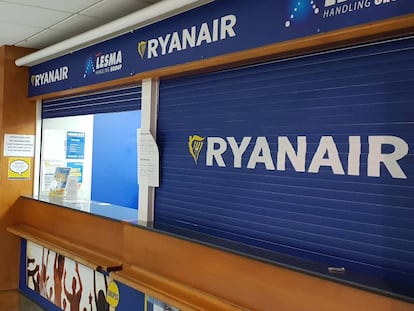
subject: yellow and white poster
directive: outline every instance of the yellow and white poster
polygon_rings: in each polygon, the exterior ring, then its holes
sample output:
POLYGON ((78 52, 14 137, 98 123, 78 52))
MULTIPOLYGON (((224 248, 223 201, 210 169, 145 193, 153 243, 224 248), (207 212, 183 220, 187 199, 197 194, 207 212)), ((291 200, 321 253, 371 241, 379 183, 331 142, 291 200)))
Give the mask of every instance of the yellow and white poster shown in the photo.
POLYGON ((11 180, 26 180, 30 179, 31 165, 31 158, 15 157, 9 157, 8 160, 8 179, 11 180))

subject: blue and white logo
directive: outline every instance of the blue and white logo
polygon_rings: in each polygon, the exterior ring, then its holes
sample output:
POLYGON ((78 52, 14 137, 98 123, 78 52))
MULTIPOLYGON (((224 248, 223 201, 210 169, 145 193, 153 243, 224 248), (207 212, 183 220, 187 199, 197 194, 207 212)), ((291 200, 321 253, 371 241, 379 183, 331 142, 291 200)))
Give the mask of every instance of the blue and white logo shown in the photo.
POLYGON ((94 72, 95 74, 95 70, 93 58, 91 56, 86 60, 85 65, 84 78, 91 76, 94 72))
MULTIPOLYGON (((311 14, 315 15, 319 14, 320 10, 315 0, 307 1, 300 0, 298 1, 293 1, 291 5, 289 18, 285 22, 285 27, 288 28, 292 26, 295 22, 300 22, 306 18, 311 14)), ((328 1, 333 1, 331 0, 325 0, 328 1)))

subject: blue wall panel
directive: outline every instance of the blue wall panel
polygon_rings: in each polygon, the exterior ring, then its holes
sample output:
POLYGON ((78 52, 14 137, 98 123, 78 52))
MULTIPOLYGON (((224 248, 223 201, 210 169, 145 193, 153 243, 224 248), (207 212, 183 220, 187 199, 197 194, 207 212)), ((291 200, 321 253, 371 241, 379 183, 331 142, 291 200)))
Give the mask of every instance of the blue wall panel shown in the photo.
POLYGON ((92 169, 91 199, 95 201, 106 202, 113 204, 138 209, 138 203, 137 160, 137 129, 141 127, 141 110, 123 112, 98 114, 94 116, 94 131, 92 169))
MULTIPOLYGON (((414 284, 414 152, 414 88, 414 38, 398 40, 238 68, 161 82, 158 133, 162 171, 161 185, 156 194, 155 225, 202 233, 274 253, 282 253, 330 266, 345 267, 349 273, 360 273, 368 277, 381 278, 385 289, 414 296, 410 289, 414 284), (297 136, 306 136, 305 172, 299 172, 286 157, 286 170, 270 170, 262 163, 257 163, 254 169, 246 168, 257 137, 265 137, 269 147, 273 165, 277 166, 278 139, 281 135, 287 137, 296 153, 298 147, 297 136), (232 149, 228 143, 222 157, 225 167, 219 167, 215 157, 209 166, 207 159, 208 148, 218 148, 218 144, 208 147, 207 141, 216 136, 226 143, 233 136, 239 147, 244 137, 253 137, 241 159, 241 168, 235 168, 232 149), (308 172, 322 136, 331 136, 344 174, 335 174, 332 165, 321 165, 317 173, 308 172), (373 169, 374 142, 369 139, 379 137, 393 137, 409 146, 406 153, 399 146, 389 142, 378 145, 380 157, 402 151, 401 159, 392 161, 406 176, 397 176, 390 163, 379 162, 379 177, 374 177, 368 170, 369 159, 373 169), (204 141, 196 164, 189 151, 189 138, 198 134, 204 141), (359 169, 357 176, 348 173, 348 157, 350 153, 357 154, 359 169), (350 152, 349 136, 359 136, 361 154, 350 152)), ((333 153, 325 151, 322 158, 332 164, 333 153)), ((265 156, 266 151, 261 149, 257 156, 265 156)))

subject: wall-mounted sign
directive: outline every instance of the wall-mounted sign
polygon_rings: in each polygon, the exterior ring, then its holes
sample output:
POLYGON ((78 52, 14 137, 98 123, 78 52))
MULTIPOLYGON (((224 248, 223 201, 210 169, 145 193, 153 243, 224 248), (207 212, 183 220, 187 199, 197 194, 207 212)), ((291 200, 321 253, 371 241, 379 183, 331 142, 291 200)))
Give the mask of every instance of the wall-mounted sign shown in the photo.
POLYGON ((30 179, 31 163, 31 158, 30 158, 9 157, 8 166, 8 179, 11 180, 26 180, 30 179))
POLYGON ((67 132, 67 139, 66 158, 69 159, 84 159, 85 145, 85 133, 83 132, 67 132))
POLYGON ((4 150, 3 155, 6 157, 34 157, 34 145, 35 135, 7 134, 5 134, 4 139, 4 150))
POLYGON ((285 41, 382 20, 414 13, 414 7, 411 0, 283 0, 262 0, 259 7, 254 0, 217 0, 209 4, 157 23, 81 50, 30 68, 29 96, 34 96, 126 77, 139 73, 169 66, 186 63, 285 41))
POLYGON ((158 147, 152 135, 149 131, 138 130, 138 183, 141 185, 145 185, 155 187, 159 187, 159 152, 158 147))

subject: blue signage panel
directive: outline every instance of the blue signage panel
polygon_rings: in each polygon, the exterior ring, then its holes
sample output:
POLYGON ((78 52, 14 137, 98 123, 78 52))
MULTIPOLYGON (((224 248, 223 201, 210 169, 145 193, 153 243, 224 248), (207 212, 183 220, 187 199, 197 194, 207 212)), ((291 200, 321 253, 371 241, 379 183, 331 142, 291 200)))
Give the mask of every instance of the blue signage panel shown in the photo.
POLYGON ((29 96, 34 96, 112 80, 151 70, 208 58, 307 36, 408 14, 414 13, 414 7, 411 0, 313 0, 309 1, 297 0, 262 0, 258 6, 255 0, 217 0, 207 5, 87 48, 32 67, 30 71, 29 96))
POLYGON ((84 159, 85 145, 85 133, 83 132, 67 132, 67 139, 66 154, 66 158, 69 159, 84 159))

